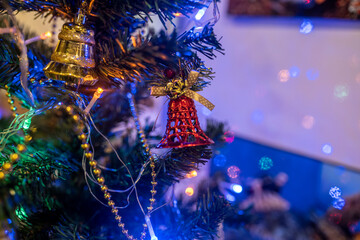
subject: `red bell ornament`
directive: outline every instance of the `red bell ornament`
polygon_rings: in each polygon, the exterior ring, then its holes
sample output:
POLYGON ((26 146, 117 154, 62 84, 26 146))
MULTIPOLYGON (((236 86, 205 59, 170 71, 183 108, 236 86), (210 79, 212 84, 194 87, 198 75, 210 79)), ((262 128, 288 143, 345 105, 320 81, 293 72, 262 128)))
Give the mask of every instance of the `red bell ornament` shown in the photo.
POLYGON ((169 103, 168 114, 168 120, 165 134, 160 142, 157 147, 160 148, 174 148, 191 147, 196 146, 213 144, 214 142, 208 137, 205 134, 201 128, 198 120, 196 108, 193 100, 183 95, 180 97, 175 99, 171 99, 169 103))
POLYGON ((201 128, 199 123, 197 113, 193 99, 198 101, 211 110, 215 107, 213 104, 199 94, 189 89, 197 80, 199 73, 195 71, 191 71, 187 81, 183 82, 182 80, 176 79, 171 82, 165 87, 151 87, 151 95, 156 96, 170 95, 170 99, 168 111, 168 120, 165 133, 157 148, 177 148, 190 147, 213 144, 214 142, 208 137, 206 135, 201 128))

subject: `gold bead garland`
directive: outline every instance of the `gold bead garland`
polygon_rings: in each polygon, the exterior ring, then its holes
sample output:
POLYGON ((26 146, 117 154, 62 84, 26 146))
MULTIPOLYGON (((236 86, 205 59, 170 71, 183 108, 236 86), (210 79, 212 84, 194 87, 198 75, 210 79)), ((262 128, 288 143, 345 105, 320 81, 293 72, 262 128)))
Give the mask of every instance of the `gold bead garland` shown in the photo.
POLYGON ((94 158, 93 154, 90 150, 90 146, 87 142, 88 136, 87 134, 83 132, 84 126, 81 122, 79 116, 75 114, 71 106, 66 106, 65 108, 69 115, 71 115, 76 124, 75 128, 75 132, 77 132, 79 140, 81 140, 81 146, 84 151, 85 156, 88 161, 92 171, 96 177, 96 181, 99 183, 105 199, 107 200, 107 204, 111 209, 112 214, 113 212, 114 217, 122 231, 123 234, 130 240, 137 240, 133 236, 129 234, 127 228, 126 230, 125 225, 122 221, 122 217, 118 214, 118 210, 116 209, 115 204, 113 200, 111 200, 112 197, 110 192, 108 192, 108 188, 106 184, 105 185, 105 180, 101 173, 101 170, 97 166, 97 162, 94 158))
MULTIPOLYGON (((152 182, 151 180, 152 189, 150 190, 151 196, 150 200, 149 198, 150 203, 149 207, 147 207, 148 211, 146 216, 150 218, 150 214, 153 209, 153 206, 156 200, 154 197, 155 197, 156 192, 155 188, 157 184, 156 179, 155 162, 155 158, 150 149, 145 135, 144 132, 141 127, 140 124, 137 112, 135 106, 135 102, 133 94, 129 92, 127 95, 129 101, 130 109, 132 113, 137 131, 138 136, 141 142, 144 149, 144 154, 149 157, 151 170, 152 182)), ((141 235, 140 239, 143 240, 145 238, 146 234, 147 224, 142 225, 144 228, 141 234, 141 235)))
MULTIPOLYGON (((96 181, 100 184, 101 190, 103 193, 109 207, 110 207, 115 219, 118 223, 118 227, 121 228, 122 233, 130 240, 138 240, 132 235, 130 235, 123 222, 122 223, 122 218, 119 214, 115 206, 115 202, 111 200, 112 196, 110 192, 108 191, 108 187, 105 183, 105 179, 102 175, 101 170, 97 166, 98 164, 94 157, 93 153, 90 150, 90 146, 87 142, 88 137, 86 133, 82 132, 84 127, 81 122, 79 116, 73 113, 72 107, 68 106, 64 108, 71 115, 76 124, 77 124, 75 128, 78 135, 78 139, 82 142, 81 146, 84 151, 84 155, 88 161, 92 171, 96 177, 96 181)), ((155 188, 157 184, 156 179, 155 162, 155 158, 151 151, 147 142, 146 137, 143 131, 140 126, 139 121, 133 100, 133 97, 129 98, 131 110, 134 118, 139 138, 141 142, 144 149, 144 154, 149 157, 150 163, 152 180, 151 182, 152 188, 150 192, 152 197, 149 200, 150 203, 148 208, 147 216, 150 217, 150 214, 153 209, 153 206, 155 202, 155 196, 156 192, 155 188)), ((140 240, 144 240, 146 236, 147 225, 145 222, 143 225, 143 230, 141 233, 140 240)))
POLYGON ((18 116, 17 109, 14 104, 14 99, 12 98, 12 94, 10 92, 10 87, 7 85, 5 85, 5 88, 7 92, 8 102, 10 104, 10 108, 13 113, 12 115, 13 117, 17 117, 18 116))
MULTIPOLYGON (((9 157, 10 162, 4 162, 0 169, 0 180, 4 179, 5 178, 7 173, 11 172, 12 166, 12 165, 18 161, 20 157, 19 153, 25 153, 27 149, 26 144, 30 142, 32 140, 32 136, 30 135, 30 131, 26 131, 24 130, 25 135, 24 138, 24 144, 21 143, 17 145, 16 150, 18 153, 15 152, 10 154, 9 157)), ((14 101, 11 97, 10 88, 8 85, 5 85, 5 89, 7 90, 8 103, 9 103, 13 112, 13 117, 17 117, 18 113, 16 112, 17 108, 14 105, 14 101)))

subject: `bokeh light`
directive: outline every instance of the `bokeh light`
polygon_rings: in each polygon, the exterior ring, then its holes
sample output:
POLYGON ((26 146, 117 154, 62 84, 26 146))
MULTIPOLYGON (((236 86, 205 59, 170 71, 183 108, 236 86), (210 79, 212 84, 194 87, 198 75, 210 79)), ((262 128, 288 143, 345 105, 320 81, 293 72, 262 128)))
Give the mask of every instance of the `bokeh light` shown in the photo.
MULTIPOLYGON (((308 34, 313 31, 314 26, 310 20, 305 20, 301 23, 299 32, 303 34, 308 34)), ((311 2, 310 0, 309 3, 311 2)))
POLYGON ((231 202, 234 202, 235 201, 235 197, 234 196, 230 194, 226 194, 226 199, 231 202))
POLYGON ((236 193, 241 193, 243 191, 243 187, 241 185, 237 184, 232 184, 231 187, 232 191, 236 193))
POLYGON ((234 132, 230 131, 226 131, 224 134, 224 138, 225 142, 230 143, 232 143, 233 142, 235 137, 234 132))
POLYGON ((360 84, 360 74, 359 72, 356 76, 355 81, 356 79, 356 82, 360 84))
POLYGON ((286 82, 288 81, 290 77, 290 73, 289 70, 285 69, 281 70, 280 70, 278 74, 278 78, 280 82, 286 82))
POLYGON ((341 194, 341 189, 339 187, 335 186, 334 186, 330 188, 329 193, 329 194, 332 198, 336 198, 336 199, 340 197, 342 193, 341 194))
POLYGON ((340 198, 335 199, 332 203, 333 207, 340 210, 345 206, 345 201, 344 199, 340 197, 340 198))
POLYGON ((290 76, 293 78, 298 77, 300 72, 300 69, 296 66, 292 66, 289 70, 290 76))
POLYGON ((336 85, 334 88, 334 95, 337 99, 342 100, 344 100, 349 94, 349 90, 348 86, 344 85, 336 85))
POLYGON ((315 69, 309 69, 306 73, 307 79, 312 81, 316 80, 319 76, 319 71, 315 69))
POLYGON ((342 214, 340 213, 331 213, 328 218, 329 221, 335 223, 335 224, 339 224, 340 223, 342 218, 342 214))
POLYGON ((322 152, 325 154, 330 155, 332 153, 333 149, 331 145, 329 144, 324 144, 322 147, 322 152))
POLYGON ((235 178, 239 177, 240 171, 240 170, 237 166, 233 165, 234 166, 230 166, 227 170, 227 175, 231 178, 235 178))
POLYGON ((259 160, 259 166, 261 170, 268 170, 272 168, 273 166, 273 162, 271 158, 265 156, 263 157, 259 160))
POLYGON ((304 116, 302 120, 302 124, 303 128, 307 129, 311 129, 313 126, 315 122, 315 121, 314 117, 310 115, 305 115, 307 116, 304 116))
POLYGON ((189 173, 187 173, 185 177, 188 178, 192 178, 197 176, 197 172, 198 171, 194 170, 189 173))
POLYGON ((227 160, 225 156, 222 154, 218 154, 220 155, 215 156, 213 160, 215 166, 220 167, 221 167, 225 165, 227 160))
POLYGON ((254 112, 253 110, 251 117, 253 122, 257 124, 258 124, 262 123, 264 119, 264 115, 262 111, 260 110, 255 110, 254 112))
POLYGON ((205 13, 207 8, 203 8, 199 10, 195 16, 195 19, 199 21, 203 17, 205 13))
POLYGON ((185 190, 185 194, 189 196, 192 196, 194 193, 194 189, 191 187, 187 187, 185 190))

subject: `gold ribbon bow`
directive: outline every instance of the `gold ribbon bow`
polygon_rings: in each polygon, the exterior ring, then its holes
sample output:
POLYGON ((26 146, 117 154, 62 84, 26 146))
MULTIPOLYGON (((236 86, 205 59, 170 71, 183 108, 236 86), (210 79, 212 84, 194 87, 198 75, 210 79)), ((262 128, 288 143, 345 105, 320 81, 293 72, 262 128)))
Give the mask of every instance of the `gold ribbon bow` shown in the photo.
POLYGON ((164 96, 169 95, 170 98, 174 99, 179 97, 183 95, 197 101, 203 105, 210 110, 213 110, 215 106, 208 100, 204 97, 197 93, 197 92, 190 90, 191 86, 193 86, 197 80, 199 76, 199 72, 195 71, 191 71, 189 74, 188 78, 189 79, 185 80, 185 84, 181 79, 175 79, 171 82, 168 83, 166 87, 151 87, 151 95, 154 96, 164 96))

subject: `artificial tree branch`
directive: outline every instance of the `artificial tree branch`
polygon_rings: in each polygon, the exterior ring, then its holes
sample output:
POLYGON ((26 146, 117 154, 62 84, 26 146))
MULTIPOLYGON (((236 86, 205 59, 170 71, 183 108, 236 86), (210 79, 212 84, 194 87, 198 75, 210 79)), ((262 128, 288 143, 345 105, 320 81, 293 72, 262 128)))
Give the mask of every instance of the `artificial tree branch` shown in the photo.
MULTIPOLYGON (((20 69, 21 73, 20 77, 20 81, 23 88, 30 100, 30 104, 34 107, 34 99, 32 94, 28 87, 28 79, 27 77, 28 73, 29 61, 28 63, 27 49, 25 42, 24 37, 20 29, 16 19, 11 8, 8 3, 4 0, 2 0, 1 3, 6 10, 14 26, 13 28, 15 29, 14 33, 13 33, 15 41, 21 53, 19 59, 20 69)), ((6 21, 7 28, 10 28, 9 23, 6 21)))

